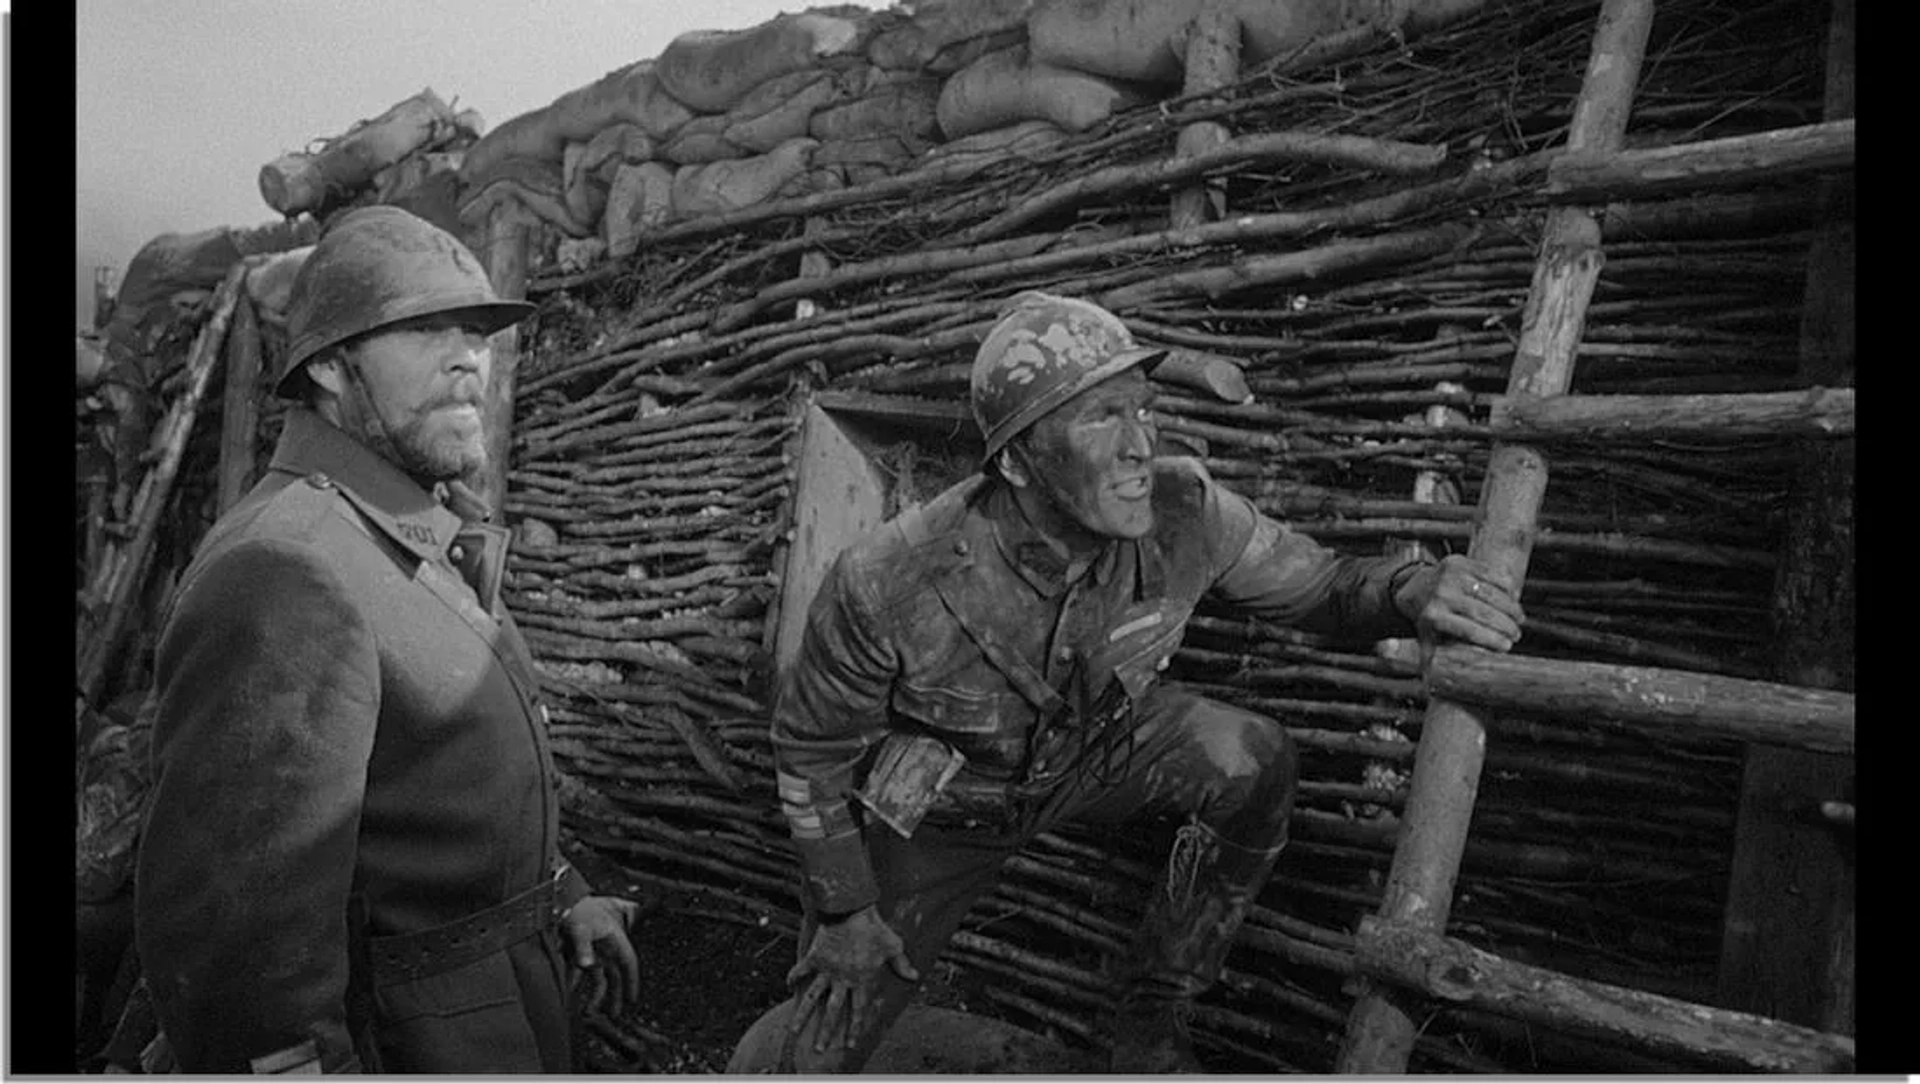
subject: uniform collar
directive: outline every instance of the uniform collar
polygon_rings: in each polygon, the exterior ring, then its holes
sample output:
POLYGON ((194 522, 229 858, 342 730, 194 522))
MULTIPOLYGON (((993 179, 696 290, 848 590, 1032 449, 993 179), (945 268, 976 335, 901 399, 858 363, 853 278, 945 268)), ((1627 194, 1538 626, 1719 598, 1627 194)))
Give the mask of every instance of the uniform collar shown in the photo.
MULTIPOLYGON (((992 527, 996 546, 1003 557, 1019 576, 1043 597, 1051 599, 1061 594, 1070 584, 1069 574, 1073 569, 1051 540, 1028 520, 1005 484, 997 487, 986 508, 992 527)), ((1116 572, 1122 547, 1109 541, 1094 558, 1092 573, 1097 584, 1106 585, 1116 572)))
POLYGON ((443 505, 437 497, 379 455, 310 409, 296 407, 289 410, 270 468, 302 476, 318 484, 331 483, 347 494, 368 518, 399 545, 423 560, 444 560, 448 548, 463 525, 462 517, 443 505))

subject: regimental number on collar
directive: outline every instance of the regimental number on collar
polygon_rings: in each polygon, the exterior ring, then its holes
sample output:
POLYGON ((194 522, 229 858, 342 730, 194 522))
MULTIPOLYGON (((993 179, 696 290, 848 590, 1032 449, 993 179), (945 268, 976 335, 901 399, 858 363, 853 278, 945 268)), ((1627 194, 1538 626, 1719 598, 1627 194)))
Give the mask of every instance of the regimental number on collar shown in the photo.
POLYGON ((434 532, 426 526, 416 523, 400 521, 395 524, 397 530, 409 540, 419 545, 430 546, 435 542, 434 532))

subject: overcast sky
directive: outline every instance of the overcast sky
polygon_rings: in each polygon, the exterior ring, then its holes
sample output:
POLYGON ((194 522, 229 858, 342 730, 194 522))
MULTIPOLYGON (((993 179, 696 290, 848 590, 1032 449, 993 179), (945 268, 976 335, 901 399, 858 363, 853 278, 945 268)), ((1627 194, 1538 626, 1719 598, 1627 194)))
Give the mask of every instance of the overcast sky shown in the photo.
POLYGON ((77 0, 76 173, 78 270, 75 319, 84 327, 92 321, 92 267, 110 265, 118 276, 139 247, 163 232, 192 232, 216 226, 257 226, 279 218, 257 191, 258 169, 277 156, 337 135, 428 87, 457 109, 477 108, 489 129, 638 59, 656 57, 672 38, 687 30, 744 28, 812 5, 803 0, 83 0, 77 0))

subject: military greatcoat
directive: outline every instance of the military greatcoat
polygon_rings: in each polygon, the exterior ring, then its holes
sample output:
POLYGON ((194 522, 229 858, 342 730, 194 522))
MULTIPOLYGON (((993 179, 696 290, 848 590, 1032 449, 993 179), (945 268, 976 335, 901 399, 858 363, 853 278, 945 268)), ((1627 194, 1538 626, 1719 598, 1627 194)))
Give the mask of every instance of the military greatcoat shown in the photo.
POLYGON ((569 1071, 566 981, 555 917, 588 889, 558 857, 556 780, 529 655, 497 593, 507 537, 502 529, 468 524, 396 468, 313 412, 292 410, 267 476, 212 529, 182 580, 157 650, 154 778, 137 867, 137 948, 160 1022, 181 1070, 197 1074, 297 1069, 402 1072, 569 1071), (461 923, 490 909, 502 922, 461 923))

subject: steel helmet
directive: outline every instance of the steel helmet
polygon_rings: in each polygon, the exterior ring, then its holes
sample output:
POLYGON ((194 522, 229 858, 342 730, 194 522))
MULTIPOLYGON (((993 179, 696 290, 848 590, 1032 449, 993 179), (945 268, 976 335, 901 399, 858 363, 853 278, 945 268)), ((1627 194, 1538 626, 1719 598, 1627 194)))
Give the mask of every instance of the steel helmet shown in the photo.
POLYGON ((983 340, 973 363, 970 384, 972 410, 986 443, 986 459, 991 460, 1013 437, 1080 392, 1133 367, 1166 355, 1165 349, 1139 347, 1122 321, 1093 302, 1026 290, 1012 299, 1011 306, 983 340))
POLYGON ((459 310, 471 314, 473 327, 488 335, 528 316, 535 307, 524 302, 500 300, 476 257, 455 236, 399 207, 379 205, 350 210, 333 224, 302 264, 291 287, 287 321, 289 348, 274 390, 282 397, 295 398, 305 363, 323 351, 366 332, 420 316, 459 310))

